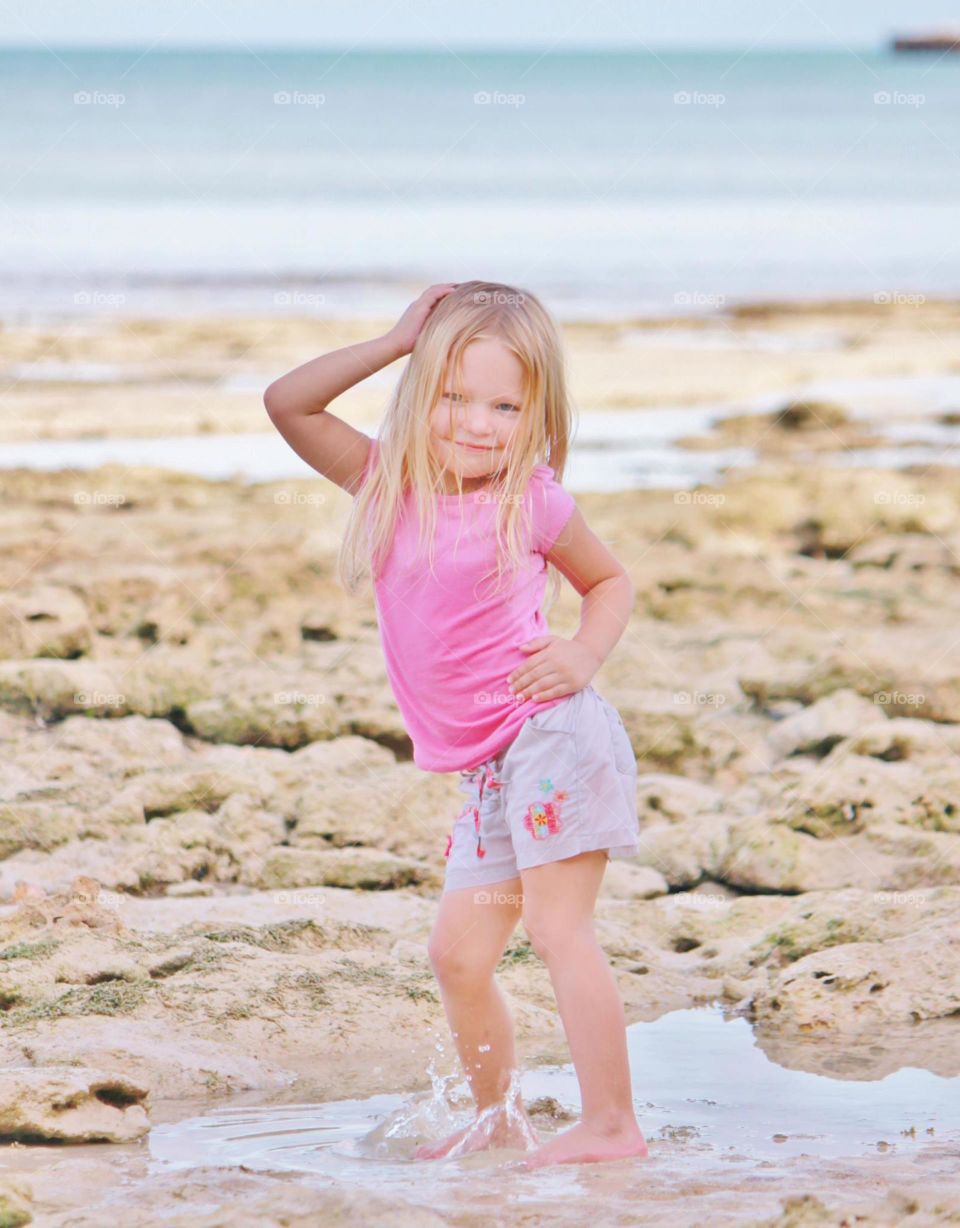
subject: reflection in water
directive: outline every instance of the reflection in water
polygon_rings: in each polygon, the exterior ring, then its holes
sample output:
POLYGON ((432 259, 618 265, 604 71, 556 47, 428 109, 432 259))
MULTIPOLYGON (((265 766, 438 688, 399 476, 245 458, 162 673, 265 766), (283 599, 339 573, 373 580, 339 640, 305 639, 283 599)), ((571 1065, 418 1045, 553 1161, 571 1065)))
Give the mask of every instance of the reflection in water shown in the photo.
MULTIPOLYGON (((768 1177, 798 1156, 855 1160, 889 1150, 908 1158, 930 1143, 960 1143, 960 1081, 908 1066, 871 1081, 855 1080, 856 1044, 800 1042, 790 1057, 814 1057, 819 1068, 836 1060, 841 1048, 852 1057, 844 1078, 779 1066, 768 1058, 744 1017, 726 1018, 717 1007, 672 1012, 651 1023, 636 1023, 628 1029, 637 1116, 650 1145, 650 1159, 619 1161, 621 1167, 648 1166, 679 1181, 723 1167, 725 1180, 732 1172, 762 1169, 768 1177)), ((465 1082, 431 1068, 431 1090, 412 1096, 385 1094, 366 1099, 313 1104, 233 1105, 175 1123, 155 1126, 149 1138, 154 1165, 188 1168, 207 1164, 299 1172, 417 1200, 429 1197, 435 1206, 463 1198, 470 1188, 469 1174, 476 1168, 488 1193, 491 1169, 529 1195, 556 1196, 571 1191, 593 1166, 563 1166, 521 1174, 509 1166, 522 1151, 485 1151, 440 1161, 414 1161, 411 1154, 420 1143, 447 1135, 472 1120, 465 1082)), ((554 1118, 579 1113, 579 1093, 572 1066, 524 1071, 520 1086, 543 1141, 558 1127, 554 1118)), ((862 1042, 873 1053, 877 1037, 862 1042)), ((955 1050, 952 1070, 960 1069, 955 1050)))

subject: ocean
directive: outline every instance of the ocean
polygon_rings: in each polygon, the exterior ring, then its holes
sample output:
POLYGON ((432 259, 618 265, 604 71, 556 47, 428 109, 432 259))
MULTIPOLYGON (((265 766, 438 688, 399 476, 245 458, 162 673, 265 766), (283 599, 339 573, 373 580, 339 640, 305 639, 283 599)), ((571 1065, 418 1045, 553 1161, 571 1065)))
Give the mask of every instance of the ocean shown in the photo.
POLYGON ((876 50, 692 52, 414 52, 132 49, 0 49, 0 155, 4 243, 0 255, 0 314, 8 318, 210 312, 372 317, 393 314, 429 282, 490 278, 535 290, 565 319, 700 313, 751 300, 960 294, 960 129, 960 55, 898 55, 876 50))

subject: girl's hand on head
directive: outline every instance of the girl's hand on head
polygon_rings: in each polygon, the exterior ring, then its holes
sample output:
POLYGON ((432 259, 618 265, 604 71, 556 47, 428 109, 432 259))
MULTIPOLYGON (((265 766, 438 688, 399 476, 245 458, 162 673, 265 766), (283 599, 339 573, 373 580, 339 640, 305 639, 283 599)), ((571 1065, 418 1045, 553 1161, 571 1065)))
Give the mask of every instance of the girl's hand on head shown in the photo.
POLYGON ((512 672, 507 679, 511 692, 520 700, 546 700, 576 692, 588 684, 603 662, 582 642, 553 635, 535 638, 519 646, 521 650, 531 654, 529 659, 512 672))
POLYGON ((446 295, 450 293, 459 283, 440 283, 429 287, 406 309, 398 321, 386 335, 395 345, 401 356, 408 354, 412 351, 417 338, 434 306, 446 295))

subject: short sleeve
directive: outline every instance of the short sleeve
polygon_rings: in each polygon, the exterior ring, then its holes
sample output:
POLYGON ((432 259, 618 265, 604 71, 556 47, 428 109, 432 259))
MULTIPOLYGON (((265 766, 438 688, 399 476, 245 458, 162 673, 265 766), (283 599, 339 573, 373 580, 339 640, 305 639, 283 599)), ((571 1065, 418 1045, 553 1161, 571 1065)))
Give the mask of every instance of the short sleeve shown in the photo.
POLYGON ((556 479, 554 471, 548 464, 538 464, 533 470, 528 488, 532 496, 531 518, 532 536, 532 547, 535 552, 545 555, 550 551, 576 507, 575 500, 556 479))

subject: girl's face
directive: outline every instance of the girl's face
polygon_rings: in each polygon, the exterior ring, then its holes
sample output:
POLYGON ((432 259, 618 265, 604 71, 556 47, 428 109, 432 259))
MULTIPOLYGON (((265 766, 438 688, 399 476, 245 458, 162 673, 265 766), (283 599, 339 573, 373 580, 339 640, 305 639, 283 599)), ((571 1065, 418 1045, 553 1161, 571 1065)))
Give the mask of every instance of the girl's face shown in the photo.
POLYGON ((503 464, 505 451, 522 413, 523 368, 516 356, 497 338, 479 338, 467 345, 462 358, 462 393, 458 395, 449 373, 440 399, 430 415, 430 449, 443 468, 447 493, 456 493, 455 473, 459 471, 464 491, 480 488, 503 464))

